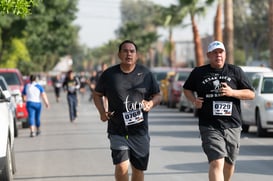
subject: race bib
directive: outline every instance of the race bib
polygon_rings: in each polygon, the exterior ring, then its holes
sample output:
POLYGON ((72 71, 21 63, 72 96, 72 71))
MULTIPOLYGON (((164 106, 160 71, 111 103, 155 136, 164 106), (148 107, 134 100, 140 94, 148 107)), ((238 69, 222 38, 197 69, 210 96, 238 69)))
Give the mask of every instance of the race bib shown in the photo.
POLYGON ((125 112, 123 114, 123 118, 126 126, 128 126, 140 123, 141 122, 144 120, 142 111, 140 110, 133 110, 135 111, 125 112))
POLYGON ((213 101, 213 115, 216 116, 231 116, 232 114, 232 102, 218 101, 213 101))

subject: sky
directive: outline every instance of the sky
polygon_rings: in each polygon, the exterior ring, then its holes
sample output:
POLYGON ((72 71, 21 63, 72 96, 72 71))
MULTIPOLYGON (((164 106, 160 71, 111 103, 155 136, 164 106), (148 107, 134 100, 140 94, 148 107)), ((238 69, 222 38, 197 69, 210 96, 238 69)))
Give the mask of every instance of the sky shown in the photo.
MULTIPOLYGON (((119 8, 120 4, 120 0, 102 0, 98 1, 92 0, 79 0, 77 18, 74 23, 81 28, 79 33, 80 43, 92 48, 103 45, 112 39, 115 39, 115 32, 121 24, 120 17, 120 10, 119 8)), ((199 32, 201 36, 205 34, 213 34, 212 26, 213 28, 213 19, 216 11, 215 6, 209 9, 212 9, 207 13, 206 17, 200 17, 196 19, 198 23, 199 32)), ((192 40, 191 25, 186 28, 175 28, 173 32, 174 39, 177 41, 192 40)), ((171 4, 176 4, 176 0, 150 0, 155 3, 167 6, 171 4)), ((166 30, 162 29, 158 30, 158 32, 161 36, 161 39, 167 39, 168 34, 166 30)), ((190 24, 190 19, 186 17, 185 22, 186 24, 190 24)))

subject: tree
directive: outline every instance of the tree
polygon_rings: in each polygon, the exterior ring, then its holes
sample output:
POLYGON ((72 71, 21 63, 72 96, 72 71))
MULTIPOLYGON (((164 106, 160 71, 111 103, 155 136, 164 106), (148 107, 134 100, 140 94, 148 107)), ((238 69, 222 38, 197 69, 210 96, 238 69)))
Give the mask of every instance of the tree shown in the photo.
POLYGON ((173 40, 173 28, 181 24, 186 15, 187 12, 185 8, 181 8, 180 6, 175 5, 171 5, 168 7, 156 6, 157 12, 159 12, 159 13, 155 15, 155 23, 157 26, 161 26, 168 29, 169 34, 167 43, 166 44, 166 49, 168 54, 168 58, 169 66, 171 67, 175 66, 176 62, 175 61, 175 43, 173 40))
POLYGON ((225 25, 224 30, 224 42, 226 47, 227 57, 227 62, 231 64, 234 64, 234 42, 233 44, 234 37, 234 33, 233 16, 233 0, 224 0, 224 16, 225 22, 224 20, 225 25))
POLYGON ((234 2, 234 36, 235 36, 234 40, 236 49, 240 49, 244 51, 245 55, 244 61, 261 60, 269 60, 268 53, 268 45, 269 45, 268 41, 270 36, 268 36, 269 27, 268 24, 268 17, 269 19, 268 12, 269 12, 268 1, 244 0, 238 0, 234 2))
MULTIPOLYGON (((59 57, 69 54, 74 50, 78 43, 77 41, 79 28, 72 23, 76 18, 77 6, 78 0, 47 0, 32 9, 32 13, 24 18, 17 17, 13 15, 6 15, 0 19, 0 29, 2 44, 0 44, 1 53, 6 52, 11 49, 11 43, 13 38, 23 39, 31 60, 31 65, 35 71, 48 71, 59 61, 59 57)), ((0 62, 5 62, 9 59, 5 60, 1 59, 1 55, 0 53, 0 62)), ((24 63, 26 66, 28 63, 24 63)))
POLYGON ((31 14, 31 11, 32 7, 37 6, 41 0, 8 0, 10 1, 5 0, 1 0, 0 3, 0 12, 3 14, 13 14, 19 16, 24 17, 31 14))
POLYGON ((214 22, 214 40, 217 40, 223 42, 222 24, 222 0, 219 0, 218 2, 216 14, 214 22))
POLYGON ((202 46, 202 42, 200 37, 198 28, 195 20, 195 16, 197 15, 204 14, 205 8, 206 7, 199 4, 201 3, 197 0, 179 0, 179 2, 178 6, 182 8, 183 7, 187 9, 190 16, 192 27, 193 37, 195 56, 196 62, 196 66, 200 66, 204 64, 204 58, 202 46))
POLYGON ((131 1, 121 0, 121 16, 123 24, 116 32, 118 39, 130 39, 134 41, 138 45, 139 49, 140 57, 140 61, 147 64, 147 60, 152 61, 152 59, 147 52, 151 50, 153 44, 157 41, 158 37, 154 23, 153 25, 155 10, 154 5, 150 2, 145 0, 131 1))
POLYGON ((4 60, 9 60, 1 63, 1 67, 17 67, 17 64, 20 62, 30 63, 30 57, 29 53, 25 44, 25 40, 16 38, 13 38, 11 42, 11 44, 10 49, 7 50, 3 52, 4 60))

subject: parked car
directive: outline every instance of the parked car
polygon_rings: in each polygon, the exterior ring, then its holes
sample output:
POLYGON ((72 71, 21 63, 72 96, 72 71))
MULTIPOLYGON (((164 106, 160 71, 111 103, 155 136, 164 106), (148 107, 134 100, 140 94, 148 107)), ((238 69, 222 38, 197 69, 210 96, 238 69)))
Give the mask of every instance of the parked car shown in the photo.
POLYGON ((0 68, 0 75, 4 77, 11 91, 12 96, 14 96, 16 103, 16 116, 17 120, 21 122, 23 128, 28 128, 28 112, 27 114, 26 104, 23 102, 21 94, 24 86, 24 82, 23 77, 21 73, 18 69, 14 68, 0 68))
POLYGON ((174 75, 169 79, 168 90, 167 106, 171 108, 176 108, 181 96, 182 88, 184 83, 188 77, 190 73, 192 70, 192 68, 178 68, 180 69, 176 69, 174 75))
MULTIPOLYGON (((15 100, 13 96, 11 96, 10 106, 10 108, 12 111, 14 123, 14 136, 17 137, 18 135, 17 121, 16 114, 16 104, 15 100)), ((8 91, 10 95, 12 94, 9 92, 11 92, 4 78, 5 77, 0 76, 0 87, 1 87, 3 91, 8 91)))
POLYGON ((160 85, 161 80, 165 79, 167 75, 167 73, 171 71, 173 69, 169 67, 155 67, 151 69, 151 71, 153 74, 159 85, 160 85))
POLYGON ((251 81, 253 86, 255 89, 255 96, 254 100, 243 100, 241 101, 243 125, 243 129, 244 133, 249 131, 249 126, 253 125, 257 126, 257 136, 265 136, 267 132, 268 129, 273 129, 273 72, 269 73, 269 72, 265 73, 257 73, 253 76, 251 81))
POLYGON ((261 72, 271 72, 273 71, 272 69, 268 67, 258 66, 240 66, 245 73, 246 75, 249 79, 251 81, 254 74, 261 72))
POLYGON ((0 180, 7 181, 11 181, 16 170, 15 165, 14 141, 14 122, 11 105, 11 95, 9 91, 2 90, 1 86, 0 88, 0 113, 1 117, 0 122, 0 180))
POLYGON ((169 67, 154 67, 156 68, 152 68, 151 71, 155 77, 160 87, 160 91, 162 98, 161 104, 165 104, 167 103, 168 91, 168 86, 170 78, 175 74, 175 72, 173 68, 169 67))
POLYGON ((198 111, 194 106, 192 102, 187 99, 183 91, 183 87, 182 89, 180 99, 177 106, 179 110, 179 111, 184 112, 192 112, 195 118, 196 117, 198 116, 198 111))

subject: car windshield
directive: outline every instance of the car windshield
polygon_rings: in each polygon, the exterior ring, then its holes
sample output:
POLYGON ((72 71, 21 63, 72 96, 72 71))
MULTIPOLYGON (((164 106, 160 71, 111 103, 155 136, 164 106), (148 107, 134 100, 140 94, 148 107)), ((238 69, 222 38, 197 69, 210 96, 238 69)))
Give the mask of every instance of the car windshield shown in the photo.
POLYGON ((19 80, 19 79, 15 73, 9 72, 5 72, 0 73, 0 75, 2 75, 5 79, 8 85, 21 85, 20 81, 19 80))
POLYGON ((249 80, 250 82, 252 79, 253 75, 257 73, 258 72, 245 72, 245 74, 249 80))
POLYGON ((182 72, 184 73, 179 73, 178 81, 186 81, 186 80, 188 77, 190 73, 191 72, 182 72))
POLYGON ((161 81, 162 80, 166 77, 167 73, 168 72, 154 72, 154 75, 157 81, 161 81))
POLYGON ((5 85, 3 80, 1 78, 0 81, 0 86, 2 89, 3 90, 7 90, 6 85, 5 85))
POLYGON ((264 77, 263 82, 261 93, 273 93, 273 78, 265 78, 264 77))

